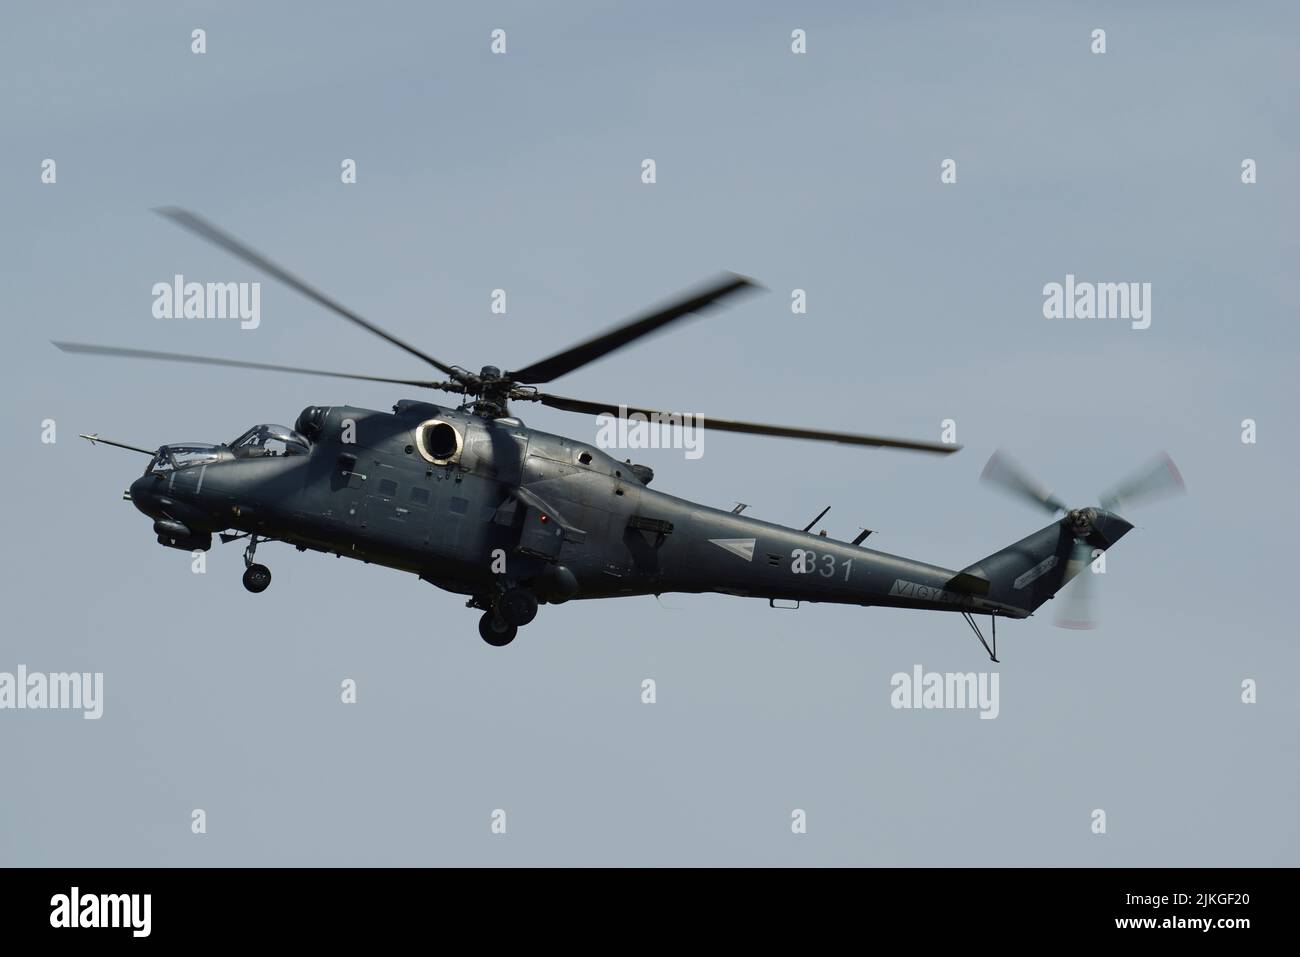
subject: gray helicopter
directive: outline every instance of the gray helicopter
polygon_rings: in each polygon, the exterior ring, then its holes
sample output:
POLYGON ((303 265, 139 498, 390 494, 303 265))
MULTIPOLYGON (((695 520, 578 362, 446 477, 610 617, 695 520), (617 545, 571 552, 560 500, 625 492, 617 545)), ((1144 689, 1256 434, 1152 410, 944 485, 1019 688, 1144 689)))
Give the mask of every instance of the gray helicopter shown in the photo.
MULTIPOLYGON (((811 532, 825 511, 801 530, 745 516, 744 507, 722 511, 653 489, 651 468, 615 458, 588 442, 527 428, 508 406, 524 401, 591 415, 636 415, 662 422, 683 422, 683 415, 553 395, 537 388, 691 314, 698 313, 754 287, 750 280, 730 273, 652 312, 514 372, 487 365, 475 373, 443 363, 349 310, 207 221, 182 209, 166 208, 160 213, 438 370, 446 379, 431 381, 360 375, 202 356, 55 341, 66 352, 328 376, 438 390, 464 397, 455 407, 404 398, 386 412, 343 406, 309 406, 290 427, 261 424, 225 444, 170 444, 152 450, 83 434, 83 438, 146 454, 150 462, 124 495, 151 520, 159 544, 188 551, 210 549, 215 534, 225 543, 246 539, 244 587, 257 594, 269 587, 272 573, 255 559, 258 544, 274 541, 407 571, 447 591, 468 596, 467 607, 480 609, 480 637, 493 646, 507 646, 545 603, 678 592, 712 592, 784 602, 819 602, 960 612, 995 662, 997 617, 1025 619, 1133 528, 1114 507, 1182 487, 1177 471, 1167 457, 1101 499, 1102 505, 1069 509, 1000 453, 991 460, 984 477, 1062 517, 1036 532, 958 571, 865 548, 866 529, 850 542, 811 532), (992 619, 991 646, 975 621, 983 613, 992 619)), ((957 445, 707 418, 704 429, 949 454, 957 445)))

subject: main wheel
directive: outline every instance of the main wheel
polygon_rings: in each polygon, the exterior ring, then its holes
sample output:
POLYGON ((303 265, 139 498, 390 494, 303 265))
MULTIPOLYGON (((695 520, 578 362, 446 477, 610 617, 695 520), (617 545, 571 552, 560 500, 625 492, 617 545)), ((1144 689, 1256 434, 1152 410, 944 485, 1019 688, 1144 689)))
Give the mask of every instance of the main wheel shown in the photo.
POLYGON ((530 592, 521 588, 510 588, 501 595, 497 604, 497 609, 502 618, 507 622, 517 627, 521 627, 530 623, 536 616, 538 608, 538 599, 530 592))
POLYGON ((508 645, 515 637, 518 630, 517 626, 504 622, 493 611, 488 611, 481 618, 479 624, 480 634, 484 641, 493 646, 498 647, 508 645))
POLYGON ((271 572, 267 566, 260 564, 253 564, 246 569, 242 578, 244 587, 253 594, 264 592, 271 582, 271 572))

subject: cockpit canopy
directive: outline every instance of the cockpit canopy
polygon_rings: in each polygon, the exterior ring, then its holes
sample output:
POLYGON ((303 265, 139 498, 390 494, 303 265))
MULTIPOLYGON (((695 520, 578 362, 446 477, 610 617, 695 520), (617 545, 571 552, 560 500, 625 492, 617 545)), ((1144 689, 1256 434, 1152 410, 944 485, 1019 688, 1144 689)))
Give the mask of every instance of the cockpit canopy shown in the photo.
POLYGON ((152 473, 157 474, 170 472, 174 470, 232 460, 234 456, 229 448, 221 445, 201 444, 176 444, 162 446, 151 460, 146 470, 146 474, 152 473))
POLYGON ((236 458, 266 456, 299 455, 309 454, 310 449, 310 441, 299 433, 285 426, 272 424, 261 424, 250 429, 229 445, 236 458))
POLYGON ((176 470, 245 458, 300 455, 310 453, 310 442, 298 432, 281 425, 263 424, 252 428, 228 445, 189 443, 162 446, 150 461, 145 473, 166 473, 176 470))

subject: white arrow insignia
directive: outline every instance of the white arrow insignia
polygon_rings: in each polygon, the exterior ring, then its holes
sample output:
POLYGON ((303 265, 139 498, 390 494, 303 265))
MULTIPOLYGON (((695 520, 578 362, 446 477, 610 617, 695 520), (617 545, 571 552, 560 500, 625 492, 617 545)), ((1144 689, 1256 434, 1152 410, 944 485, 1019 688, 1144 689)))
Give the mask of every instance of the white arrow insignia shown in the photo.
POLYGON ((748 561, 752 561, 756 540, 752 538, 746 539, 711 539, 710 542, 748 561))

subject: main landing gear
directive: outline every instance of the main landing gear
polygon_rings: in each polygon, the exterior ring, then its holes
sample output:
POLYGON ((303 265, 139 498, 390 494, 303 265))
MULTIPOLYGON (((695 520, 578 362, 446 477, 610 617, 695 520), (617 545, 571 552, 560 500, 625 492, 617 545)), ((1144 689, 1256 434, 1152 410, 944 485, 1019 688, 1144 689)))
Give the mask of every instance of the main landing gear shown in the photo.
POLYGON ((479 632, 484 641, 495 647, 499 647, 507 645, 516 637, 519 626, 508 624, 503 620, 493 610, 488 610, 482 616, 479 623, 479 632))
POLYGON ((250 592, 256 594, 265 591, 271 581, 271 573, 268 567, 254 562, 254 558, 258 539, 256 535, 251 535, 244 554, 246 569, 242 578, 243 585, 250 592))
POLYGON ((469 607, 483 608, 484 613, 479 622, 479 632, 484 641, 497 648, 509 644, 516 636, 519 628, 531 622, 536 616, 538 608, 538 599, 530 590, 510 585, 491 597, 476 596, 467 603, 469 607))

